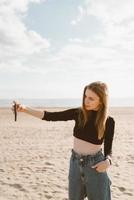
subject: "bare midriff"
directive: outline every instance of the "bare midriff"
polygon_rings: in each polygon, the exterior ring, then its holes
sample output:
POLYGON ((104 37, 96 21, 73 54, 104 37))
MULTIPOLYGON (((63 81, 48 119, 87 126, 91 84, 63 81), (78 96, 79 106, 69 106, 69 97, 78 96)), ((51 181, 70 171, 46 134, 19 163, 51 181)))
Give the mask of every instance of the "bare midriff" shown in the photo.
POLYGON ((78 154, 87 155, 92 155, 97 153, 102 147, 102 145, 99 145, 93 144, 89 142, 84 141, 84 140, 79 139, 75 137, 74 138, 73 147, 74 151, 78 153, 78 154))

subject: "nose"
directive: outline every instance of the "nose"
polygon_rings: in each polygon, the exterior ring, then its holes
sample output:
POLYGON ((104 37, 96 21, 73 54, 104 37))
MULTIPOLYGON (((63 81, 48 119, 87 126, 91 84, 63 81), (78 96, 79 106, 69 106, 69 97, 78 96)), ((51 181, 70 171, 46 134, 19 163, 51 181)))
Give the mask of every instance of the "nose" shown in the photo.
POLYGON ((90 100, 89 99, 85 99, 85 104, 88 105, 90 104, 90 100))

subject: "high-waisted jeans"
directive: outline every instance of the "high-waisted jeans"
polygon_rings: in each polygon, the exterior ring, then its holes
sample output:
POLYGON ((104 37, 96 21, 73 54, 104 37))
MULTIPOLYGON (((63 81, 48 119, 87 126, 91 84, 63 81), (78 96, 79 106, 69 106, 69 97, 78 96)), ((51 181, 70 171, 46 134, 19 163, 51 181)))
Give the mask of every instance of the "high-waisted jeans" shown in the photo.
POLYGON ((72 148, 72 152, 70 160, 70 165, 68 179, 69 177, 69 200, 82 200, 86 197, 90 200, 111 200, 111 191, 110 186, 112 182, 108 176, 107 172, 96 172, 98 171, 94 168, 90 168, 99 162, 104 160, 105 158, 102 152, 102 149, 99 151, 94 155, 87 155, 85 156, 77 154, 72 148))

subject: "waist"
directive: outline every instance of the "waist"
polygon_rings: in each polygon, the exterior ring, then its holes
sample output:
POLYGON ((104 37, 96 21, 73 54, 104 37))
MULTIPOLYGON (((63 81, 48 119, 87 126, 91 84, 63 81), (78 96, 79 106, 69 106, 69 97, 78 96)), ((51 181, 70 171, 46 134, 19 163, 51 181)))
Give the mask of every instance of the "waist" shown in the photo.
POLYGON ((94 154, 98 152, 102 147, 102 145, 97 145, 83 140, 78 138, 74 137, 73 147, 74 151, 78 153, 79 154, 87 155, 90 154, 94 154))
POLYGON ((70 150, 72 151, 72 157, 76 159, 81 160, 81 159, 84 160, 88 160, 94 158, 98 158, 100 156, 104 156, 102 152, 102 147, 98 152, 94 154, 90 154, 86 155, 78 154, 77 151, 76 153, 74 149, 70 150))

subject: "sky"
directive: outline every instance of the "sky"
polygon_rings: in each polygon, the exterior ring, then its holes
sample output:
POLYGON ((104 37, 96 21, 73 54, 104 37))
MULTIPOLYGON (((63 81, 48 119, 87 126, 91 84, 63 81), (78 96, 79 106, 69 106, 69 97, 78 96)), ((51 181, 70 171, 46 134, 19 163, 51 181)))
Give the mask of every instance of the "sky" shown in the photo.
POLYGON ((1 0, 0 3, 0 98, 81 98, 85 85, 95 81, 101 81, 107 83, 110 97, 115 98, 124 98, 134 97, 134 11, 134 0, 128 0, 66 0, 68 1, 60 0, 1 0))

